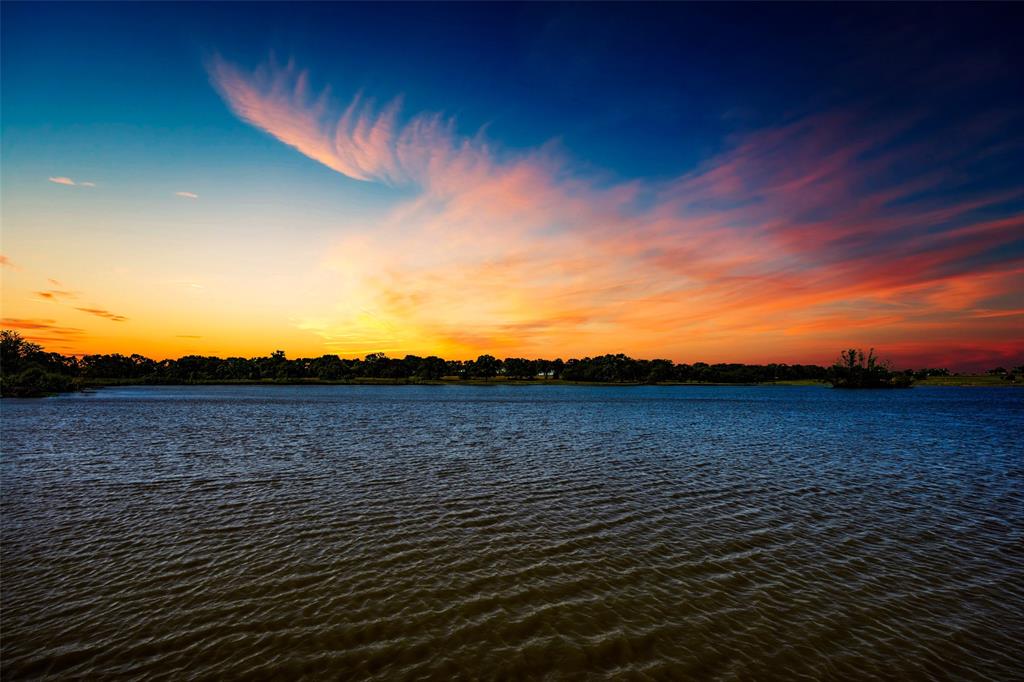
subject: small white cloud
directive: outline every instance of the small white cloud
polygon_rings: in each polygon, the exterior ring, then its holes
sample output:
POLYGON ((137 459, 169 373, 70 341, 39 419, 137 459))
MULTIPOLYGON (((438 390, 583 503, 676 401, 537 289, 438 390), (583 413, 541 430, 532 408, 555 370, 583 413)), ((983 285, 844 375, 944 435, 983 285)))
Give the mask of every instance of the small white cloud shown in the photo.
POLYGON ((53 183, 70 186, 77 186, 93 188, 97 185, 93 182, 75 182, 72 178, 61 176, 54 177, 49 177, 48 180, 53 183))
POLYGON ((195 289, 203 289, 206 287, 202 284, 194 281, 190 279, 184 279, 180 280, 169 280, 165 283, 175 286, 179 286, 195 289))
POLYGON ((175 195, 183 198, 193 199, 197 199, 199 198, 197 194, 191 192, 179 191, 174 193, 175 195))

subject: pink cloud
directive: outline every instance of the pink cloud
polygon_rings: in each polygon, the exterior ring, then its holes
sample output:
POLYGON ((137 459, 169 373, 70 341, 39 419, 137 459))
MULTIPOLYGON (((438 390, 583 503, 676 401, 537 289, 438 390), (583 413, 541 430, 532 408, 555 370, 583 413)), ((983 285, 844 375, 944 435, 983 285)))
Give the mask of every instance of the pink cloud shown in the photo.
POLYGON ((929 147, 932 169, 893 177, 890 171, 921 155, 924 143, 902 144, 898 141, 919 122, 913 115, 867 124, 852 112, 827 113, 743 136, 731 148, 685 175, 663 181, 637 180, 615 183, 575 172, 572 162, 551 148, 509 153, 478 135, 459 136, 452 121, 430 113, 402 119, 397 101, 380 108, 357 96, 344 108, 335 109, 326 92, 312 93, 308 75, 290 63, 246 72, 216 58, 210 65, 210 77, 233 111, 242 119, 346 177, 412 187, 415 193, 373 224, 350 226, 324 261, 326 286, 343 301, 329 314, 309 309, 302 326, 321 335, 332 349, 355 354, 376 348, 463 354, 504 349, 520 354, 595 353, 615 349, 683 359, 741 360, 814 359, 827 363, 845 343, 921 349, 933 338, 969 335, 974 346, 1001 354, 1024 338, 999 312, 1024 308, 1017 295, 1022 261, 1012 248, 1024 233, 1024 215, 1004 208, 1024 193, 992 190, 967 196, 943 193, 956 158, 989 153, 983 139, 929 147))
POLYGON ((182 198, 191 199, 195 200, 200 197, 196 194, 191 192, 183 191, 175 192, 175 195, 182 198))

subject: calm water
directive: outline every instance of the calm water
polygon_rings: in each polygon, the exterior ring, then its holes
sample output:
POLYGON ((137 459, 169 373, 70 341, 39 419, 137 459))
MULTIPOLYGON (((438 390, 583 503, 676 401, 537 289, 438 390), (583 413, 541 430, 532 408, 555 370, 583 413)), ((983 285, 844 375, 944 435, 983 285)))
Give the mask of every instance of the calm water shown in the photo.
POLYGON ((1024 679, 1024 390, 920 388, 905 392, 844 392, 815 387, 336 387, 137 387, 2 405, 2 654, 4 679, 121 677, 442 678, 596 677, 650 679, 1024 679))

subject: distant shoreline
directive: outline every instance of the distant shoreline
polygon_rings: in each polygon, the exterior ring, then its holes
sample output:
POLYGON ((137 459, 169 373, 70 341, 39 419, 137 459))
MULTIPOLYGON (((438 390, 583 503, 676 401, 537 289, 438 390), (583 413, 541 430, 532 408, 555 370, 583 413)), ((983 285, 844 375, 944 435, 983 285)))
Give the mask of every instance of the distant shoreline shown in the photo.
POLYGON ((956 375, 944 368, 924 368, 895 371, 872 350, 844 349, 833 366, 776 363, 753 365, 738 363, 679 363, 665 359, 636 359, 621 353, 564 360, 556 359, 499 358, 485 354, 473 360, 446 360, 438 356, 391 358, 382 353, 372 353, 362 358, 343 358, 337 355, 290 359, 279 349, 268 356, 248 358, 188 355, 180 358, 156 361, 138 354, 89 354, 80 357, 45 351, 41 346, 22 337, 16 330, 1 330, 2 368, 0 394, 15 397, 30 397, 104 386, 145 385, 502 385, 626 386, 645 385, 677 386, 820 385, 827 383, 840 389, 908 388, 914 384, 976 386, 1016 384, 1024 375, 1024 367, 995 368, 983 375, 956 375))
MULTIPOLYGON (((832 388, 828 381, 800 380, 788 380, 757 382, 681 382, 675 381, 653 382, 607 382, 548 379, 525 380, 517 379, 423 379, 359 377, 339 380, 301 379, 278 379, 200 380, 188 382, 159 382, 140 380, 87 380, 82 383, 83 389, 125 386, 328 386, 336 385, 427 386, 558 386, 605 387, 629 387, 652 386, 675 387, 741 387, 770 386, 815 386, 823 388, 832 388)), ((1024 387, 1024 384, 1001 381, 989 375, 959 375, 947 377, 934 377, 916 382, 914 386, 991 387, 1024 387)))

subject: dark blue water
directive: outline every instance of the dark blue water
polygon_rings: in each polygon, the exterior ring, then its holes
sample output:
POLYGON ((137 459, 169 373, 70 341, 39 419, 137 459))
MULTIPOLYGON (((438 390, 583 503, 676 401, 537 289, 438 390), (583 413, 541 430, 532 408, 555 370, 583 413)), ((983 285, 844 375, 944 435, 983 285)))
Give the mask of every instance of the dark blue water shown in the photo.
POLYGON ((4 679, 134 677, 394 679, 564 677, 659 679, 1024 679, 1024 445, 1024 390, 949 388, 846 392, 817 387, 611 387, 335 386, 331 387, 134 387, 31 401, 3 400, 0 517, 2 528, 2 663, 4 679))

